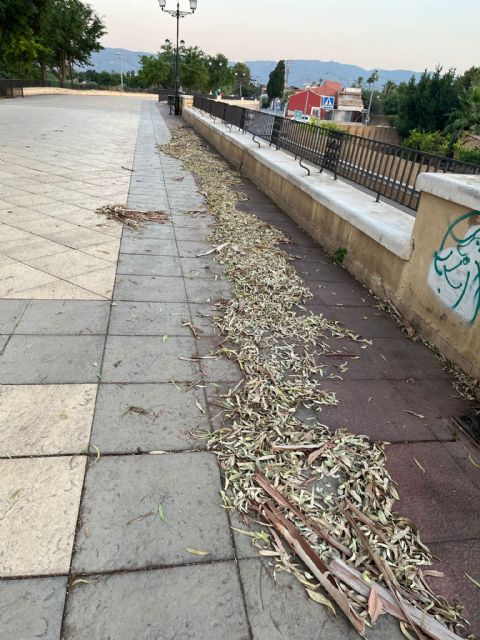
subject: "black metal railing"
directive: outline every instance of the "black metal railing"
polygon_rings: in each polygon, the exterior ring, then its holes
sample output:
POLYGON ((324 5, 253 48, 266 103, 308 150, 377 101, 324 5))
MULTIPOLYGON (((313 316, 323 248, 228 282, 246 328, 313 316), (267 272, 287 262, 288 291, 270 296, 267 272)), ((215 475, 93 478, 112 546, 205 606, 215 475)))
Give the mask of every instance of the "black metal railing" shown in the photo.
MULTIPOLYGON (((376 194, 377 201, 382 197, 413 210, 417 210, 421 193, 415 187, 417 176, 423 172, 469 174, 480 174, 480 166, 459 161, 446 157, 357 136, 345 132, 299 122, 271 114, 252 110, 199 96, 194 96, 194 106, 212 116, 253 135, 253 140, 261 139, 276 147, 291 153, 301 161, 307 161, 319 167, 321 171, 326 170, 347 180, 351 181, 376 194)), ((303 165, 309 173, 310 169, 303 165)))

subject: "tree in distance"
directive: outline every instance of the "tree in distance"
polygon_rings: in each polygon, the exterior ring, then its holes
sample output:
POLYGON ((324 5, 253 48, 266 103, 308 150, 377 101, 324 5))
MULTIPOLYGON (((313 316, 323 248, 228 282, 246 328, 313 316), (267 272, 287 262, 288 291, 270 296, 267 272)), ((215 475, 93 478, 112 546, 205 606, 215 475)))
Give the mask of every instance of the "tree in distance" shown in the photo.
POLYGON ((274 70, 270 73, 269 80, 267 84, 267 93, 270 100, 277 98, 283 98, 284 91, 285 87, 285 60, 280 60, 277 64, 274 70))

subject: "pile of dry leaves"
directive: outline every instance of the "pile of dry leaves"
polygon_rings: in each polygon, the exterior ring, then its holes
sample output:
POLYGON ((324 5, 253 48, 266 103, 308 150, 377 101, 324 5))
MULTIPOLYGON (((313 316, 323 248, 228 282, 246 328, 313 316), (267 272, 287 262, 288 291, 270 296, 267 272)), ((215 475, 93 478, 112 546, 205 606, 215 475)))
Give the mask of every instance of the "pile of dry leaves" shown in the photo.
POLYGON ((288 241, 281 232, 249 214, 238 210, 240 178, 220 157, 209 151, 190 128, 180 127, 162 151, 182 160, 186 168, 197 175, 208 206, 217 218, 210 240, 217 246, 216 259, 226 266, 226 276, 236 288, 233 299, 222 303, 222 312, 214 321, 232 346, 219 351, 237 362, 243 374, 242 382, 218 399, 224 413, 224 427, 212 433, 198 433, 218 455, 224 477, 223 506, 240 511, 246 523, 250 517, 265 523, 264 530, 249 532, 261 554, 275 558, 278 568, 292 572, 302 583, 312 599, 333 609, 335 602, 362 636, 384 611, 397 616, 406 638, 454 638, 465 628, 459 609, 433 593, 426 582, 432 557, 413 523, 393 512, 394 501, 398 499, 397 489, 386 468, 384 446, 340 429, 334 432, 316 420, 305 422, 299 419, 299 408, 318 410, 324 405, 338 404, 335 395, 322 389, 322 379, 340 376, 347 366, 344 362, 332 367, 332 354, 343 341, 356 341, 356 348, 368 348, 368 343, 336 323, 302 311, 302 303, 311 296, 279 243, 288 241))
POLYGON ((166 213, 158 211, 141 211, 129 208, 121 204, 114 204, 104 206, 96 210, 97 214, 106 216, 107 218, 127 225, 133 228, 138 228, 141 222, 149 222, 164 223, 168 220, 168 216, 166 213))

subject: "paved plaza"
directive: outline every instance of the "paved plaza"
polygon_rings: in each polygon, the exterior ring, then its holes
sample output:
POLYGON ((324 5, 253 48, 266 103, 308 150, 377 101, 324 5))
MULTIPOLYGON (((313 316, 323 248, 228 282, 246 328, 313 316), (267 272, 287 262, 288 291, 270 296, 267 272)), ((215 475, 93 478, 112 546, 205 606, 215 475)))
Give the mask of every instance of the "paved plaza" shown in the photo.
MULTIPOLYGON (((209 429, 216 412, 211 400, 217 386, 236 385, 241 373, 229 359, 199 360, 220 342, 208 317, 214 302, 231 294, 231 287, 211 255, 197 257, 213 248, 205 239, 214 220, 207 212, 185 215, 206 208, 194 178, 178 161, 159 152, 157 146, 169 141, 174 120, 155 100, 132 97, 57 95, 0 101, 0 640, 332 640, 358 637, 347 621, 308 599, 302 586, 291 576, 279 571, 273 580, 274 565, 231 527, 246 527, 220 503, 221 475, 216 456, 188 435, 193 429, 209 429), (131 208, 164 211, 170 218, 166 224, 147 223, 138 231, 97 215, 97 207, 126 202, 131 208), (202 329, 202 337, 196 341, 189 324, 202 329)), ((462 597, 474 632, 480 633, 480 592, 464 573, 480 576, 480 471, 470 460, 480 458, 477 450, 452 428, 451 416, 470 414, 468 403, 456 394, 439 360, 420 343, 407 340, 403 332, 358 282, 336 264, 294 223, 246 180, 242 188, 249 199, 238 206, 283 230, 295 243, 286 249, 297 257, 294 264, 314 294, 307 306, 374 341, 361 360, 353 361, 343 380, 326 383, 343 398, 338 407, 327 407, 321 416, 324 423, 388 442, 389 468, 400 489, 399 510, 419 524, 423 541, 431 547, 445 576, 432 584, 449 598, 462 597)), ((397 622, 385 615, 367 635, 374 640, 401 640, 397 622)))

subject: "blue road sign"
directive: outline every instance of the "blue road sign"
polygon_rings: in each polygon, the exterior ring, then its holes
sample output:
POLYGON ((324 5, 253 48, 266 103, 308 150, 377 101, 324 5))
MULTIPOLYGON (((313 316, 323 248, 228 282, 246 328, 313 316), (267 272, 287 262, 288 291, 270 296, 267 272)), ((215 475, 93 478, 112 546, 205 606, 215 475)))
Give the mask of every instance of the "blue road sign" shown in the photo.
POLYGON ((334 108, 334 100, 335 102, 334 96, 322 96, 322 104, 321 102, 322 109, 327 110, 333 110, 334 108))

